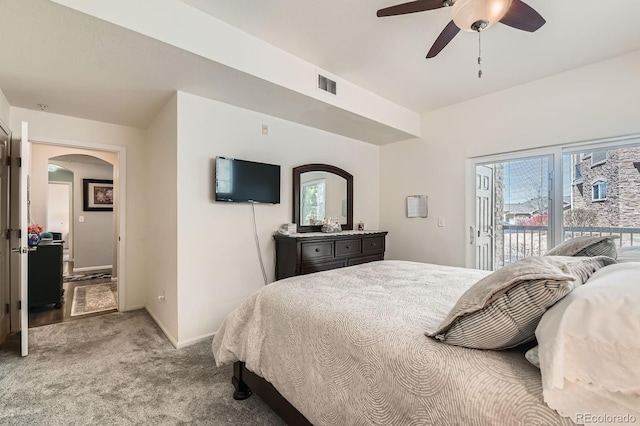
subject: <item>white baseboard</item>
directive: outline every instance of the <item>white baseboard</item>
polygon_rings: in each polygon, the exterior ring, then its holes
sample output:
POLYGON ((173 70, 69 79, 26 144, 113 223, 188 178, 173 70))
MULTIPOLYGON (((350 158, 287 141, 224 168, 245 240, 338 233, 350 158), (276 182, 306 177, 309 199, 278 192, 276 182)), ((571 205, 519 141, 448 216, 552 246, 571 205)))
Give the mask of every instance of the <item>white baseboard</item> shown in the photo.
POLYGON ((179 348, 177 340, 170 334, 168 330, 164 325, 153 312, 146 308, 146 306, 145 305, 145 309, 163 332, 172 345, 176 348, 179 348))
POLYGON ((125 309, 119 310, 119 312, 125 312, 137 310, 141 309, 145 309, 147 308, 143 305, 139 305, 141 306, 135 306, 129 307, 125 309))
POLYGON ((215 335, 215 331, 214 333, 209 333, 180 342, 178 342, 177 347, 178 349, 186 347, 200 342, 206 340, 210 339, 211 337, 215 335))
POLYGON ((106 265, 102 266, 93 266, 91 267, 73 268, 73 273, 80 272, 87 272, 105 270, 112 269, 112 265, 106 265))

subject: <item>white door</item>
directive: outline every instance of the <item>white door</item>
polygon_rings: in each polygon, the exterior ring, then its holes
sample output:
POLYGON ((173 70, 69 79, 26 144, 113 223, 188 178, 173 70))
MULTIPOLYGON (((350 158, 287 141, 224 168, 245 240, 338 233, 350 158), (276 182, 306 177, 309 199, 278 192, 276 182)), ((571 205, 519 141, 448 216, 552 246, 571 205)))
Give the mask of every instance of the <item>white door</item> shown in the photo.
MULTIPOLYGON (((10 221, 12 230, 20 230, 11 232, 11 245, 12 249, 11 264, 11 295, 12 303, 20 307, 19 315, 12 314, 12 320, 15 318, 21 334, 21 354, 25 357, 28 353, 28 224, 28 175, 30 154, 28 140, 28 123, 22 122, 21 141, 12 140, 11 155, 12 159, 11 178, 11 202, 10 221)), ((12 331, 18 331, 13 327, 14 321, 12 321, 12 331)))
POLYGON ((21 232, 20 247, 20 278, 21 300, 21 355, 24 356, 28 355, 28 242, 28 206, 29 202, 28 197, 28 173, 30 166, 30 148, 28 140, 28 122, 22 122, 20 150, 21 165, 20 170, 20 188, 19 192, 20 202, 20 228, 21 232))
POLYGON ((494 248, 494 235, 493 231, 494 227, 493 200, 493 168, 484 165, 476 166, 476 217, 475 221, 476 261, 476 269, 489 270, 493 270, 494 248))

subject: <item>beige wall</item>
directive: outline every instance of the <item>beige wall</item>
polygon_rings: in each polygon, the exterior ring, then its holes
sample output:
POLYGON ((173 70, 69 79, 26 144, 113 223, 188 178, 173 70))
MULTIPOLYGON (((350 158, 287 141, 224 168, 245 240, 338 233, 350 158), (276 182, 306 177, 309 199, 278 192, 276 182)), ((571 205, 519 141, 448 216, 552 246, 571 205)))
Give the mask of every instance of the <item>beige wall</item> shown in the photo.
POLYGON ((465 265, 465 251, 467 247, 467 232, 465 228, 465 160, 470 157, 640 133, 640 51, 632 53, 476 99, 426 114, 422 118, 422 138, 391 144, 381 148, 380 200, 381 228, 389 231, 387 258, 412 260, 461 266, 465 265), (429 196, 429 217, 425 219, 407 219, 405 211, 406 196, 411 194, 425 194, 429 196), (437 227, 437 217, 444 217, 446 227, 437 227))
POLYGON ((177 345, 178 335, 177 299, 178 288, 177 277, 178 260, 177 247, 178 242, 177 201, 178 192, 177 185, 177 95, 174 95, 161 111, 149 127, 146 142, 147 147, 146 166, 146 196, 149 214, 145 225, 147 236, 146 258, 148 282, 145 303, 148 310, 175 346, 177 345), (158 296, 164 296, 164 301, 158 299, 158 296))
POLYGON ((213 166, 216 155, 281 165, 281 205, 255 205, 255 213, 264 264, 269 281, 274 279, 274 244, 272 236, 280 224, 292 221, 292 167, 310 163, 322 163, 334 165, 354 175, 354 218, 364 220, 371 230, 378 227, 378 199, 379 150, 376 146, 247 110, 179 92, 178 97, 178 296, 178 334, 180 344, 186 344, 215 332, 229 312, 239 306, 244 299, 264 285, 253 235, 253 225, 251 205, 244 203, 213 202, 214 187, 213 166), (269 136, 261 135, 261 124, 269 125, 269 136))
POLYGON ((87 143, 98 149, 106 149, 112 146, 126 147, 126 237, 125 241, 126 265, 120 265, 120 277, 125 272, 126 289, 124 310, 142 308, 145 302, 146 272, 145 258, 146 210, 144 169, 145 165, 144 152, 145 131, 133 128, 26 109, 11 107, 11 129, 16 137, 21 135, 21 121, 28 121, 29 127, 30 141, 53 141, 61 145, 71 142, 87 143))

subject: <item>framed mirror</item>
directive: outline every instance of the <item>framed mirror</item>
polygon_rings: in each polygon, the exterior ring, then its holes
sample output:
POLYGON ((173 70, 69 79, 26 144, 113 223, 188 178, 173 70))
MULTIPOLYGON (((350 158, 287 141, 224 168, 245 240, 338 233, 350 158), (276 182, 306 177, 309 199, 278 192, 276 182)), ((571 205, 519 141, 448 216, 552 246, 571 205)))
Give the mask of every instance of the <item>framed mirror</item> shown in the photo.
POLYGON ((353 230, 353 176, 344 170, 334 166, 322 164, 309 164, 293 168, 293 222, 297 224, 297 232, 320 232, 323 220, 327 219, 338 220, 344 230, 353 230))

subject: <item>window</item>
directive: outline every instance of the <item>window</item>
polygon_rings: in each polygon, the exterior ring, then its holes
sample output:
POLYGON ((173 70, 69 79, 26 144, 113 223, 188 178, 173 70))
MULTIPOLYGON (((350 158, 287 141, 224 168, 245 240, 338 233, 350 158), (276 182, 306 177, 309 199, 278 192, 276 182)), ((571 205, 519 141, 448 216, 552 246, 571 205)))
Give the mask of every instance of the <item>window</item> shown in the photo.
POLYGON ((232 161, 229 159, 219 158, 216 164, 216 193, 222 193, 227 194, 231 193, 233 188, 232 175, 232 161))
POLYGON ((603 180, 598 180, 593 184, 592 189, 592 201, 602 201, 606 200, 606 182, 602 181, 603 180))
POLYGON ((326 179, 318 179, 301 183, 301 197, 302 201, 301 205, 302 215, 301 219, 304 226, 319 225, 325 217, 325 197, 326 179))
POLYGON ((640 209, 640 137, 636 136, 584 145, 571 145, 468 159, 467 203, 466 266, 481 269, 495 269, 528 256, 544 255, 549 249, 568 239, 583 236, 617 235, 616 245, 620 247, 640 246, 640 227, 637 214, 640 209), (490 179, 489 191, 483 183, 485 175, 490 179))

